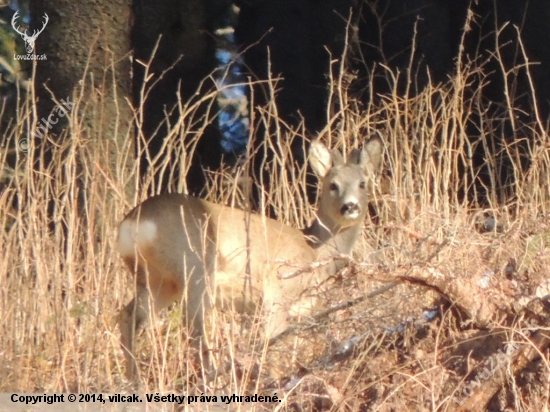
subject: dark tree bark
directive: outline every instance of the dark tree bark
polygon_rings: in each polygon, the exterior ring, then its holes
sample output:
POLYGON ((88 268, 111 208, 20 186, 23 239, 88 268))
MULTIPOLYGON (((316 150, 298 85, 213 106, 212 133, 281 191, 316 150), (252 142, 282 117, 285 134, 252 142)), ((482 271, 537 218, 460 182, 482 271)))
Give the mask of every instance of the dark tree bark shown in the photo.
MULTIPOLYGON (((85 121, 84 125, 90 130, 101 130, 104 139, 121 139, 126 137, 133 118, 132 110, 128 102, 131 95, 130 50, 131 0, 85 0, 77 2, 69 0, 31 0, 31 10, 34 27, 40 27, 46 13, 49 17, 49 22, 36 41, 36 54, 46 54, 47 60, 38 61, 35 86, 39 110, 39 119, 48 116, 56 105, 51 94, 58 100, 68 98, 73 102, 73 91, 77 85, 84 89, 85 103, 97 103, 102 109, 102 114, 91 110, 84 114, 85 121)), ((60 132, 65 125, 62 119, 51 128, 55 134, 60 132)))
MULTIPOLYGON (((35 148, 34 153, 35 168, 41 173, 48 174, 52 167, 63 168, 64 151, 69 145, 63 144, 62 139, 73 142, 77 139, 81 142, 91 139, 105 139, 118 144, 109 144, 111 152, 105 154, 111 170, 115 170, 118 155, 115 151, 128 136, 133 119, 133 112, 129 102, 131 94, 130 52, 131 0, 83 0, 79 2, 68 0, 30 0, 32 24, 29 33, 41 28, 47 16, 48 22, 35 41, 35 55, 45 55, 47 59, 37 61, 34 85, 38 115, 36 130, 29 131, 34 135, 35 148), (81 123, 78 131, 68 129, 68 117, 75 115, 81 123), (47 132, 50 139, 57 140, 58 145, 36 134, 47 132), (58 163, 53 165, 54 158, 58 163), (77 98, 81 99, 77 105, 77 98)), ((51 219, 49 229, 61 233, 66 242, 70 237, 63 216, 65 209, 58 200, 61 193, 68 192, 75 196, 82 228, 89 227, 88 215, 84 212, 89 193, 85 173, 77 151, 75 162, 76 169, 74 181, 52 182, 52 196, 45 206, 51 219)), ((127 197, 131 195, 132 187, 128 184, 125 189, 127 197)), ((70 148, 78 148, 78 143, 70 148)))
MULTIPOLYGON (((63 167, 51 164, 55 153, 57 158, 63 158, 64 145, 55 145, 35 133, 48 133, 50 140, 100 138, 119 143, 109 145, 111 152, 106 154, 111 170, 115 170, 118 155, 115 151, 131 131, 133 112, 129 102, 131 94, 130 36, 131 14, 130 0, 85 0, 78 2, 67 0, 30 0, 32 23, 30 34, 33 29, 40 29, 47 15, 49 21, 36 40, 35 51, 37 55, 45 54, 47 59, 37 61, 34 86, 37 100, 38 122, 37 129, 31 132, 35 137, 35 167, 46 174, 49 167, 63 167), (67 118, 78 109, 78 118, 83 123, 76 136, 69 133, 67 118), (83 97, 79 105, 75 104, 77 97, 83 97)), ((88 192, 83 170, 77 170, 75 183, 78 208, 83 211, 88 192)), ((47 205, 49 216, 55 216, 56 202, 52 199, 47 205)), ((88 226, 86 213, 81 213, 82 227, 88 226)), ((128 184, 125 189, 127 197, 131 195, 132 187, 128 184)), ((50 225, 52 230, 59 229, 53 219, 50 225)), ((68 189, 59 186, 55 191, 68 189)), ((66 232, 63 222, 60 229, 66 232)), ((78 157, 76 163, 78 169, 79 162, 78 157)))

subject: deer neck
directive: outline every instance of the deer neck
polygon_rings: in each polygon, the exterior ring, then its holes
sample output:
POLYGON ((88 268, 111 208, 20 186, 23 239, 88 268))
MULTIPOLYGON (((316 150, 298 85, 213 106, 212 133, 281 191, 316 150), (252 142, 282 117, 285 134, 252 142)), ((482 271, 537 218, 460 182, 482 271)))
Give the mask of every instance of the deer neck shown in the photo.
POLYGON ((335 224, 320 214, 309 227, 303 230, 303 232, 309 245, 316 250, 317 258, 327 258, 343 254, 350 254, 356 241, 359 236, 361 229, 361 224, 357 224, 352 226, 343 227, 335 224))

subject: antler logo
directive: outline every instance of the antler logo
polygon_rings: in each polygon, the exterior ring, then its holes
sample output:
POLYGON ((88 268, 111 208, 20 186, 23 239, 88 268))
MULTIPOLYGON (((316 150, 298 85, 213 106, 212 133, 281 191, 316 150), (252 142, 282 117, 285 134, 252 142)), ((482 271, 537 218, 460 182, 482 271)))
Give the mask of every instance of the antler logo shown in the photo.
POLYGON ((45 12, 44 16, 45 20, 41 29, 39 30, 34 30, 32 36, 27 35, 27 29, 23 32, 20 31, 20 26, 16 28, 16 21, 18 17, 18 12, 17 10, 13 17, 11 23, 15 31, 21 35, 26 44, 26 51, 30 54, 34 52, 35 42, 38 36, 44 29, 49 21, 49 17, 45 12))

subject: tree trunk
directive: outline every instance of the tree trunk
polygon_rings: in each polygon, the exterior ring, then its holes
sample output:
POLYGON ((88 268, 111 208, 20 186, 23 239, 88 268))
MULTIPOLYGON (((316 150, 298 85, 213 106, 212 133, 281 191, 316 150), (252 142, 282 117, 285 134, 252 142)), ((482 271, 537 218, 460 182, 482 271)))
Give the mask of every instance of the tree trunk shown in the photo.
MULTIPOLYGON (((78 2, 67 0, 31 0, 31 12, 34 28, 41 28, 46 13, 49 18, 48 24, 36 40, 36 55, 46 54, 47 60, 38 61, 35 85, 39 114, 38 119, 47 118, 62 99, 71 101, 80 94, 74 87, 81 87, 84 100, 79 106, 79 114, 83 116, 84 132, 94 132, 89 136, 97 136, 99 130, 102 138, 120 142, 127 137, 133 118, 132 110, 128 102, 131 95, 130 50, 131 0, 85 0, 78 2), (83 111, 84 105, 92 104, 89 110, 83 111)), ((51 127, 52 136, 58 135, 66 126, 66 121, 62 119, 51 127)))

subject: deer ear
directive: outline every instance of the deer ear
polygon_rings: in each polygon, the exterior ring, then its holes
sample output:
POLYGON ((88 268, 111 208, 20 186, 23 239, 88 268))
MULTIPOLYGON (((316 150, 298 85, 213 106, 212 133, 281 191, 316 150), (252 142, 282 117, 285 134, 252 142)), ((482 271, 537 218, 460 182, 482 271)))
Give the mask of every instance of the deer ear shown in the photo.
POLYGON ((362 150, 354 149, 348 159, 348 164, 357 164, 366 172, 375 173, 379 168, 382 160, 383 146, 382 140, 378 137, 373 137, 364 146, 362 150))
POLYGON ((332 167, 333 157, 331 153, 325 145, 319 141, 316 140, 311 143, 309 150, 309 162, 311 167, 316 175, 320 177, 324 177, 329 171, 332 167))

